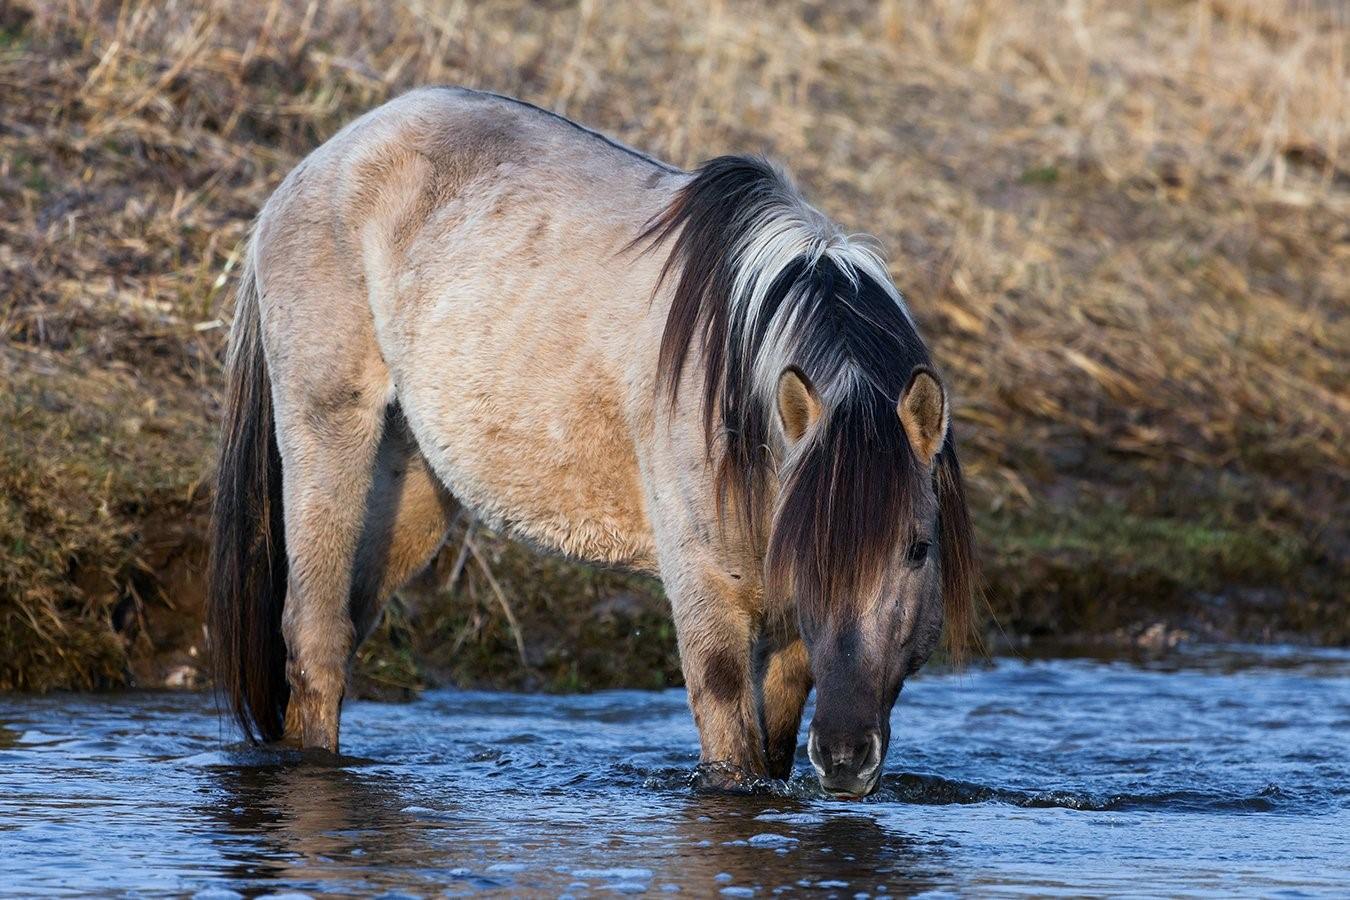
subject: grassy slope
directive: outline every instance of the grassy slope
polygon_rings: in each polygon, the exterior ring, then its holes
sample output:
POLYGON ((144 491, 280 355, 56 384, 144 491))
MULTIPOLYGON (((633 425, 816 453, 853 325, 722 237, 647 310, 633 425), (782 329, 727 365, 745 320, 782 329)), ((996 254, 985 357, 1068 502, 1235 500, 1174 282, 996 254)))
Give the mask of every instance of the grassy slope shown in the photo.
MULTIPOLYGON (((41 3, 21 0, 0 8, 0 372, 0 686, 41 687, 156 679, 193 661, 202 514, 228 296, 249 217, 292 164, 356 113, 416 83, 461 82, 525 96, 684 164, 725 151, 763 152, 788 162, 813 198, 848 226, 876 234, 954 386, 996 613, 1012 632, 1127 631, 1161 620, 1198 633, 1349 641, 1350 470, 1350 172, 1345 164, 1346 36, 1333 5, 1284 11, 1260 2, 921 3, 675 4, 348 2, 319 5, 215 0, 41 3)), ((656 682, 676 676, 671 637, 649 584, 546 562, 480 535, 485 567, 472 559, 455 580, 456 603, 426 588, 415 629, 400 609, 362 656, 371 685, 402 686, 427 673, 577 686, 656 682), (529 663, 523 667, 488 568, 519 620, 529 663)), ((459 547, 453 543, 439 569, 450 577, 459 547)))

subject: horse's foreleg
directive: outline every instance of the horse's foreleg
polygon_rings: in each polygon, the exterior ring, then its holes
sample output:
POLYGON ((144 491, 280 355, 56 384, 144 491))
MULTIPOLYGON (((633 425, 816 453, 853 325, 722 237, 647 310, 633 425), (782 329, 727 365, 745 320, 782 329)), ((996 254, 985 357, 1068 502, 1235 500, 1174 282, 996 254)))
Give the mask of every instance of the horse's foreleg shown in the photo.
POLYGON ((761 719, 765 738, 768 773, 773 777, 784 779, 790 777, 796 752, 798 735, 803 709, 813 683, 805 644, 799 639, 787 645, 770 651, 764 657, 761 690, 761 719))
POLYGON ((747 615, 706 582, 694 590, 681 590, 672 599, 682 666, 692 711, 700 734, 701 760, 705 773, 721 786, 732 786, 743 775, 763 776, 767 771, 751 667, 752 623, 747 615))
POLYGON ((347 665, 354 645, 354 631, 349 608, 353 571, 372 479, 373 466, 384 419, 384 397, 374 391, 348 387, 338 392, 312 393, 295 404, 284 405, 277 421, 282 453, 286 539, 291 572, 282 623, 288 653, 287 676, 292 691, 286 715, 286 738, 305 746, 337 751, 340 707, 346 684, 347 665))

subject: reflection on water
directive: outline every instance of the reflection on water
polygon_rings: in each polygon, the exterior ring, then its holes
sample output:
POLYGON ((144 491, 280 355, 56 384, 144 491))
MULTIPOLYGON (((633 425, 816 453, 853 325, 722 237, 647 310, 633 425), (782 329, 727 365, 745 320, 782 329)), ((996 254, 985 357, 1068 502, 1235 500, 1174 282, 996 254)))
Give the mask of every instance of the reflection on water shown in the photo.
POLYGON ((282 884, 344 877, 344 870, 389 865, 400 859, 428 859, 435 847, 424 839, 422 825, 414 814, 402 812, 407 803, 398 793, 397 784, 385 776, 370 777, 359 768, 348 768, 325 759, 306 759, 299 754, 275 761, 258 759, 251 765, 220 765, 209 768, 209 800, 196 808, 203 822, 216 821, 220 830, 211 837, 219 849, 227 878, 234 882, 270 881, 282 884))
POLYGON ((210 838, 220 853, 219 874, 228 884, 322 891, 366 891, 393 886, 416 892, 470 892, 490 888, 530 892, 637 891, 700 887, 736 894, 750 874, 757 882, 791 887, 865 885, 868 891, 911 893, 939 886, 949 874, 941 867, 942 846, 884 826, 874 816, 783 796, 699 795, 682 789, 683 776, 666 775, 666 790, 644 797, 652 787, 631 787, 606 809, 591 791, 570 798, 564 791, 507 791, 469 806, 451 790, 437 792, 435 807, 410 804, 406 786, 388 772, 315 755, 240 753, 252 764, 209 763, 212 802, 196 807, 202 821, 216 822, 210 838), (545 853, 554 864, 543 867, 529 859, 545 853))
POLYGON ((0 892, 292 893, 584 895, 676 891, 743 896, 798 892, 842 896, 961 892, 1336 892, 1350 880, 1350 653, 1228 648, 1139 665, 1089 660, 1008 661, 963 675, 929 674, 910 683, 896 712, 888 773, 877 795, 859 804, 824 800, 804 772, 753 796, 699 794, 689 788, 697 741, 681 693, 620 692, 567 697, 437 691, 409 705, 352 704, 343 730, 350 756, 251 749, 229 743, 208 697, 177 694, 0 698, 0 892))

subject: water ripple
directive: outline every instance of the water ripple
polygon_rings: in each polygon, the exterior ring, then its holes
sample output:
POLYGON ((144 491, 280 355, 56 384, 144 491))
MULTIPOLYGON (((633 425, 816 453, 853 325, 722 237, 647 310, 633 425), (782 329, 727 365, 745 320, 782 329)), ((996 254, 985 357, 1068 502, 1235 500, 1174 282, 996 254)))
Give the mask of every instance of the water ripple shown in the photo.
POLYGON ((353 703, 345 710, 343 755, 235 744, 208 697, 180 694, 62 695, 0 698, 0 856, 5 862, 6 890, 18 894, 427 894, 488 892, 528 896, 681 890, 695 896, 755 896, 806 890, 847 895, 1005 893, 1334 893, 1350 881, 1350 762, 1345 733, 1350 699, 1350 653, 1219 648, 1140 666, 1089 660, 1002 661, 964 674, 927 673, 908 684, 894 714, 887 769, 876 795, 844 804, 823 797, 803 753, 790 780, 744 779, 727 792, 728 772, 697 766, 697 740, 683 692, 614 692, 568 698, 438 690, 409 705, 353 703))

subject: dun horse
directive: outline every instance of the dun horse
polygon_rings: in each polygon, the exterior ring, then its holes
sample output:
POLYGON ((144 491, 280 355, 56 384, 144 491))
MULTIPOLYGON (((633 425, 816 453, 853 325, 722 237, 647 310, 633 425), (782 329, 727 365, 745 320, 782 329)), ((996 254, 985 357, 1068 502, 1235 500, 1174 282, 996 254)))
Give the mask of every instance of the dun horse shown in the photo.
POLYGON ((857 797, 875 790, 888 745, 890 711, 904 682, 934 651, 944 620, 956 656, 969 629, 974 560, 961 476, 949 428, 949 397, 881 260, 812 208, 777 170, 755 158, 721 157, 688 174, 532 105, 477 91, 437 88, 412 92, 358 119, 314 152, 287 177, 259 215, 247 252, 230 344, 228 392, 214 513, 210 624, 220 681, 247 736, 336 750, 348 664, 390 595, 431 560, 461 506, 501 533, 575 559, 660 575, 670 601, 703 761, 719 772, 786 777, 791 771, 804 704, 813 686, 818 694, 807 752, 827 792, 857 797))

